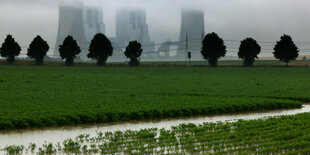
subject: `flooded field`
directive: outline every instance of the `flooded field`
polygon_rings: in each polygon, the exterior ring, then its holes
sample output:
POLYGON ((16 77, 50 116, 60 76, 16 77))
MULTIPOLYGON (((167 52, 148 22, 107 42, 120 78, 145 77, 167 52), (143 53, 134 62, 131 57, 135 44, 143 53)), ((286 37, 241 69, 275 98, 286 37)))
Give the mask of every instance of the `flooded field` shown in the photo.
POLYGON ((248 113, 231 114, 211 116, 189 117, 184 118, 166 119, 159 120, 139 121, 123 122, 119 123, 86 125, 75 126, 57 127, 51 128, 29 129, 25 130, 3 131, 0 132, 0 147, 3 148, 6 146, 15 144, 16 145, 23 145, 27 146, 31 143, 34 143, 40 146, 45 143, 51 142, 55 144, 59 142, 63 142, 66 138, 74 138, 80 134, 89 134, 94 137, 98 132, 112 132, 117 130, 124 131, 129 129, 132 130, 137 130, 147 128, 162 128, 169 129, 173 126, 176 126, 183 123, 189 123, 200 124, 206 122, 231 122, 236 121, 241 119, 246 120, 257 119, 277 116, 288 115, 292 115, 306 112, 310 112, 310 104, 306 104, 300 109, 295 109, 279 110, 262 112, 248 113))

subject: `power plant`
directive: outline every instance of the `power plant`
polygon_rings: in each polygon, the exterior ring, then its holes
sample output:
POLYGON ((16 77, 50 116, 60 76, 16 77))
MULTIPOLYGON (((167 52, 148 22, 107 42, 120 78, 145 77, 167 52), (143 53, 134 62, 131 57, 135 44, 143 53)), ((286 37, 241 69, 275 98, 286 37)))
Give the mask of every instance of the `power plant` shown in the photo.
POLYGON ((73 36, 82 50, 81 54, 79 55, 85 56, 86 52, 86 39, 83 18, 83 2, 81 1, 76 1, 72 4, 70 0, 63 0, 59 2, 59 16, 58 33, 55 50, 53 56, 55 57, 59 57, 59 53, 58 51, 59 47, 63 42, 65 38, 69 35, 73 36))
POLYGON ((59 4, 59 20, 58 35, 55 50, 53 55, 56 57, 59 57, 59 53, 58 51, 59 47, 63 42, 65 38, 69 35, 73 36, 75 40, 76 40, 82 51, 79 55, 80 59, 87 60, 88 47, 94 35, 98 33, 105 33, 105 25, 103 22, 103 12, 102 7, 94 6, 90 6, 84 5, 82 1, 77 1, 79 0, 74 1, 74 5, 70 0, 62 0, 59 4))
MULTIPOLYGON (((201 60, 201 54, 200 54, 202 38, 205 32, 204 19, 204 14, 203 10, 197 10, 183 9, 181 13, 181 27, 178 41, 166 41, 155 51, 155 43, 150 38, 149 31, 149 27, 147 23, 147 19, 146 10, 142 8, 119 8, 116 12, 115 37, 109 37, 114 47, 116 55, 112 57, 113 61, 120 61, 124 60, 123 53, 126 47, 130 41, 135 40, 139 41, 142 45, 143 51, 141 58, 143 60, 150 60, 154 59, 161 60, 187 60, 187 53, 192 52, 192 60, 201 60), (171 55, 171 46, 176 46, 175 55, 171 55)), ((93 37, 97 33, 101 33, 105 34, 106 27, 103 21, 103 11, 102 7, 87 5, 81 0, 61 0, 59 3, 59 16, 58 33, 55 50, 53 56, 54 57, 59 57, 59 53, 58 51, 59 47, 67 36, 70 35, 76 40, 82 51, 79 57, 84 60, 88 60, 87 55, 88 51, 88 47, 93 37)))
POLYGON ((181 13, 181 27, 180 31, 179 40, 177 41, 164 41, 158 49, 158 52, 162 53, 162 58, 160 59, 167 60, 179 60, 183 61, 188 59, 188 52, 192 53, 191 54, 191 60, 201 60, 202 58, 201 54, 202 40, 205 34, 204 17, 204 11, 202 10, 188 9, 183 9, 181 13), (171 47, 177 47, 176 54, 170 57, 170 53, 176 49, 171 49, 171 47))
POLYGON ((203 37, 205 33, 204 18, 204 12, 201 10, 194 10, 184 9, 182 10, 181 21, 181 28, 179 40, 179 45, 178 49, 177 58, 187 58, 187 53, 189 50, 192 54, 192 59, 195 60, 200 60, 201 58, 201 52, 200 54, 202 43, 202 37, 203 37))
POLYGON ((105 25, 103 21, 103 12, 102 7, 96 6, 84 6, 83 13, 84 25, 85 33, 87 44, 91 44, 90 43, 95 34, 100 33, 106 34, 105 33, 105 25))
MULTIPOLYGON (((122 8, 117 11, 116 16, 116 39, 118 44, 124 47, 128 45, 129 41, 136 40, 142 44, 143 45, 149 45, 143 47, 143 50, 148 52, 156 50, 155 49, 154 42, 151 41, 150 38, 149 34, 148 25, 146 22, 146 11, 145 9, 137 8, 122 8)), ((144 57, 148 57, 152 55, 146 52, 141 56, 144 57)))

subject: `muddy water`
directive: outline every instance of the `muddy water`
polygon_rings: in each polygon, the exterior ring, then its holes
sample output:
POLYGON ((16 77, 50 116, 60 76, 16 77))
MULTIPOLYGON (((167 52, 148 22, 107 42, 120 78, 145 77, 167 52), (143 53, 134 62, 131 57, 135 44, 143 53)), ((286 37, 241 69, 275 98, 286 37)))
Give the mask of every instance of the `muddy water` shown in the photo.
POLYGON ((300 109, 295 109, 279 110, 263 112, 249 113, 231 114, 211 116, 192 117, 172 119, 155 120, 145 121, 128 122, 108 124, 107 123, 103 124, 90 125, 72 126, 63 127, 49 128, 36 129, 30 130, 4 131, 0 132, 0 148, 10 145, 16 144, 17 145, 23 145, 27 146, 30 142, 38 144, 40 146, 46 142, 51 142, 55 144, 64 140, 68 138, 74 138, 80 134, 91 134, 91 136, 95 136, 97 131, 101 131, 102 132, 120 130, 122 131, 130 129, 133 130, 137 130, 145 128, 169 128, 178 125, 182 123, 191 123, 200 124, 204 122, 208 122, 229 121, 229 122, 236 121, 242 119, 246 120, 263 118, 277 116, 286 115, 290 115, 307 112, 310 112, 310 104, 306 104, 300 109))

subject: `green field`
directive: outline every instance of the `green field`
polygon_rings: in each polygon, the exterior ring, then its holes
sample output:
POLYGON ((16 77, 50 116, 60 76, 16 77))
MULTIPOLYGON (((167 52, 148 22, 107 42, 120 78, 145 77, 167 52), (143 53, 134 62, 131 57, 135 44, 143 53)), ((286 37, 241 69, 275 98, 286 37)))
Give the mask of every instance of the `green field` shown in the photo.
POLYGON ((310 102, 310 69, 306 67, 256 67, 252 68, 234 67, 220 67, 216 68, 204 67, 184 67, 180 66, 172 67, 140 67, 134 68, 124 67, 113 67, 79 66, 74 67, 54 66, 16 66, 0 65, 0 129, 11 129, 75 124, 136 120, 157 118, 215 114, 226 113, 301 107, 301 103, 310 102))

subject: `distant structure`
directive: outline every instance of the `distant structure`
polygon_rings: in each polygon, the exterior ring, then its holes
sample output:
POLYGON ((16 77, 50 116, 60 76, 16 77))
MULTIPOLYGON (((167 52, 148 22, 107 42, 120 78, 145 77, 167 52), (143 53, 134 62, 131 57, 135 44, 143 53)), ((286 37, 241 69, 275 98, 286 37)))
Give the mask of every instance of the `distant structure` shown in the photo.
MULTIPOLYGON (((59 47, 63 42, 65 38, 69 35, 73 36, 77 41, 77 42, 82 49, 86 49, 86 39, 84 31, 83 16, 83 5, 82 1, 75 1, 74 3, 70 3, 73 1, 65 0, 63 0, 59 2, 59 15, 58 34, 56 43, 56 47, 53 56, 58 57, 59 57, 59 53, 58 51, 59 47)), ((85 54, 84 51, 81 53, 85 54)))
MULTIPOLYGON (((144 51, 141 57, 142 60, 153 60, 157 58, 168 60, 187 60, 187 51, 192 51, 192 60, 201 60, 202 58, 200 52, 202 38, 205 32, 204 21, 204 11, 198 10, 183 9, 181 15, 181 28, 179 41, 165 41, 155 52, 155 43, 150 38, 148 25, 146 19, 146 10, 139 8, 123 8, 116 11, 116 34, 115 38, 109 37, 114 47, 114 53, 110 60, 115 61, 119 61, 126 60, 123 53, 130 40, 136 40, 140 42, 144 51)), ((83 5, 88 1, 78 0, 60 0, 59 5, 59 18, 58 33, 55 50, 53 54, 53 58, 59 58, 59 54, 58 49, 68 35, 72 35, 82 50, 79 58, 83 60, 89 60, 87 57, 88 47, 93 37, 96 33, 101 33, 105 34, 105 25, 103 21, 103 11, 102 7, 95 6, 83 5)))
MULTIPOLYGON (((142 57, 150 57, 155 54, 154 53, 154 42, 150 41, 150 37, 148 31, 148 25, 146 22, 146 13, 145 9, 135 8, 122 8, 117 11, 116 16, 116 40, 119 45, 125 47, 127 46, 129 41, 136 40, 140 42, 143 46, 144 54, 142 54, 142 57)), ((157 52, 155 55, 158 56, 157 52)))
POLYGON ((89 6, 85 6, 81 0, 61 0, 59 3, 59 18, 58 33, 55 50, 53 56, 54 57, 59 57, 59 53, 58 51, 59 47, 63 42, 65 38, 69 35, 73 36, 75 40, 76 40, 82 51, 79 55, 80 59, 87 60, 87 50, 91 40, 96 33, 105 33, 105 26, 103 22, 103 13, 102 8, 98 7, 89 6))
POLYGON ((181 15, 181 28, 179 40, 179 44, 178 51, 176 56, 177 58, 182 60, 187 59, 187 53, 186 48, 192 53, 192 60, 201 60, 201 55, 200 50, 201 52, 201 46, 202 38, 205 33, 204 18, 204 11, 202 10, 189 10, 183 9, 181 15), (187 48, 186 45, 186 40, 188 40, 187 45, 188 43, 187 48))
POLYGON ((102 7, 92 6, 84 6, 83 13, 84 24, 86 40, 87 40, 87 44, 90 44, 91 40, 93 39, 94 35, 98 33, 102 33, 105 34, 105 25, 103 21, 103 12, 102 7))
MULTIPOLYGON (((178 41, 174 42, 173 42, 168 39, 166 40, 168 41, 165 41, 160 45, 158 49, 159 55, 161 57, 160 60, 165 61, 173 60, 177 60, 175 55, 174 57, 173 54, 174 52, 174 55, 177 51, 176 50, 176 47, 177 49, 180 43, 178 41)), ((185 58, 181 59, 181 60, 185 60, 183 59, 185 58)))

